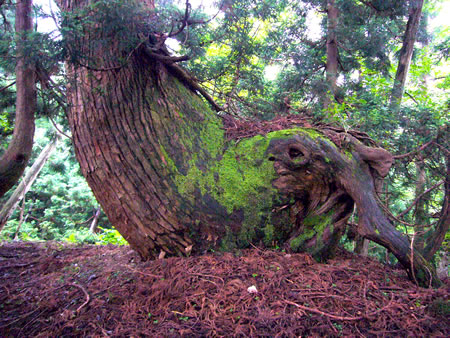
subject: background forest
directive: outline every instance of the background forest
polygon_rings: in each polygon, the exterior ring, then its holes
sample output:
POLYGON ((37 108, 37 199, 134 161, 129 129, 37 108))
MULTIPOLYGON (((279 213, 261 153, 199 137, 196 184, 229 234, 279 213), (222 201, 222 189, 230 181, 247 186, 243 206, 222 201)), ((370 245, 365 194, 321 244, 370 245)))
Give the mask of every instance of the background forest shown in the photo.
MULTIPOLYGON (((164 40, 170 53, 180 56, 181 64, 190 71, 223 110, 222 114, 229 114, 243 118, 268 120, 279 115, 298 114, 312 119, 363 131, 395 156, 396 161, 379 195, 380 201, 398 229, 408 234, 419 243, 436 229, 444 201, 449 169, 449 130, 450 86, 449 65, 450 27, 435 19, 450 6, 443 1, 346 0, 326 1, 321 0, 299 1, 277 0, 256 1, 248 0, 229 0, 208 2, 156 0, 159 21, 149 23, 149 32, 170 32, 164 40), (407 43, 413 43, 412 58, 403 80, 400 73, 407 43), (420 17, 412 42, 406 32, 415 15, 420 17), (176 31, 180 23, 185 23, 182 31, 176 31)), ((37 64, 38 92, 37 131, 29 170, 43 149, 55 139, 56 147, 29 190, 23 197, 0 234, 0 240, 63 240, 77 242, 125 244, 125 240, 109 224, 81 174, 73 152, 65 114, 66 105, 64 95, 66 83, 63 63, 70 47, 61 36, 65 34, 56 28, 65 17, 58 13, 55 5, 44 3, 35 2, 35 31, 30 38, 27 50, 37 64)), ((4 0, 0 4, 2 26, 0 30, 0 141, 2 154, 11 139, 15 116, 15 72, 14 3, 4 0)), ((348 233, 342 243, 346 248, 388 259, 385 249, 373 244, 367 249, 367 244, 348 233)), ((115 9, 106 13, 110 27, 115 27, 115 20, 130 21, 136 13, 120 0, 115 0, 115 9)), ((449 237, 448 232, 435 262, 445 261, 449 237)), ((14 187, 0 201, 3 206, 14 191, 14 187)))

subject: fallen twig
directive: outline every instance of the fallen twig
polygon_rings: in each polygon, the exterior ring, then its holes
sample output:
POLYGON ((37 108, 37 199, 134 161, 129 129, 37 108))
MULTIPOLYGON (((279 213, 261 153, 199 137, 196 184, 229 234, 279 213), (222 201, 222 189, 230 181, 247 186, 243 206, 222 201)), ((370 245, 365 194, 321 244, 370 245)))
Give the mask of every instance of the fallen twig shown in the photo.
POLYGON ((81 309, 87 305, 90 301, 90 297, 88 293, 84 287, 78 284, 74 283, 69 283, 67 284, 78 288, 82 290, 86 297, 86 301, 77 308, 76 313, 80 313, 81 309))
POLYGON ((317 309, 307 307, 288 300, 284 300, 285 303, 292 305, 303 310, 307 311, 326 316, 333 319, 347 321, 354 321, 359 320, 364 318, 363 316, 353 317, 339 316, 327 313, 317 309))
POLYGON ((163 278, 163 276, 159 275, 152 274, 146 273, 144 273, 138 270, 132 268, 128 266, 123 265, 123 267, 124 267, 132 271, 140 274, 146 276, 158 279, 163 278))
POLYGON ((327 313, 320 310, 314 308, 310 308, 296 303, 288 300, 284 300, 285 303, 296 306, 296 307, 301 309, 307 311, 319 314, 333 319, 345 321, 355 321, 363 319, 369 317, 371 317, 386 309, 390 304, 390 303, 384 307, 367 315, 363 315, 355 317, 339 316, 327 313))

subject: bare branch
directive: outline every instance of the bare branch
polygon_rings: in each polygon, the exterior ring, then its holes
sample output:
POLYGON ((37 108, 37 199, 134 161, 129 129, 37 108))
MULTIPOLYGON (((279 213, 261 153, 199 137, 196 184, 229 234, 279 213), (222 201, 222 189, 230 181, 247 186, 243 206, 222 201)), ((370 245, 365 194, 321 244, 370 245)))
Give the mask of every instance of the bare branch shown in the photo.
POLYGON ((186 0, 186 3, 185 14, 180 27, 179 27, 177 31, 169 33, 168 37, 172 37, 177 35, 181 33, 188 24, 188 18, 189 20, 191 6, 189 2, 189 0, 186 0))
POLYGON ((149 56, 158 60, 158 61, 175 63, 176 62, 186 61, 190 59, 190 57, 186 55, 182 56, 168 56, 148 51, 148 56, 149 56))
POLYGON ((7 89, 12 86, 17 82, 15 81, 12 82, 12 83, 0 89, 0 93, 1 92, 7 89))
POLYGON ((410 152, 403 154, 399 155, 395 155, 392 157, 396 160, 406 158, 412 156, 425 149, 433 143, 434 143, 435 139, 432 140, 427 142, 420 147, 410 152))

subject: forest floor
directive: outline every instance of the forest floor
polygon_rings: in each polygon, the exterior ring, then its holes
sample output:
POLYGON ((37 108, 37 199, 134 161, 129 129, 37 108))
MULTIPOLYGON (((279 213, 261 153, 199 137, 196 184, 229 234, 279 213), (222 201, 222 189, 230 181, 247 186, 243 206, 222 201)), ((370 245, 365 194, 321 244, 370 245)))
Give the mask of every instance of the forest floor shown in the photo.
POLYGON ((0 337, 108 336, 112 337, 241 336, 289 337, 308 336, 359 336, 364 337, 387 336, 449 337, 449 282, 439 289, 418 288, 408 280, 404 271, 385 266, 374 260, 343 252, 326 264, 317 263, 308 254, 293 254, 255 249, 229 253, 213 253, 198 257, 170 258, 144 262, 128 247, 85 245, 81 246, 54 242, 18 242, 0 244, 0 337))

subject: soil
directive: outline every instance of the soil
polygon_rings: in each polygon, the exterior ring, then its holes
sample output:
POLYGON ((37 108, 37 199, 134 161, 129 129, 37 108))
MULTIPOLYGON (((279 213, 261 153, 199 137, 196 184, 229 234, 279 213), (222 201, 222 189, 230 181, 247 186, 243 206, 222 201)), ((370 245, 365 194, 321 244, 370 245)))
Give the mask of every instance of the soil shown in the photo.
POLYGON ((196 257, 160 259, 143 263, 129 247, 78 245, 50 242, 16 242, 1 244, 0 252, 0 337, 65 337, 104 336, 111 337, 246 336, 284 337, 315 336, 356 336, 360 337, 395 336, 450 336, 448 321, 450 284, 448 280, 440 289, 422 289, 411 283, 404 272, 382 264, 374 260, 343 251, 326 264, 317 263, 307 254, 288 254, 284 252, 255 249, 226 253, 210 253, 196 257))

